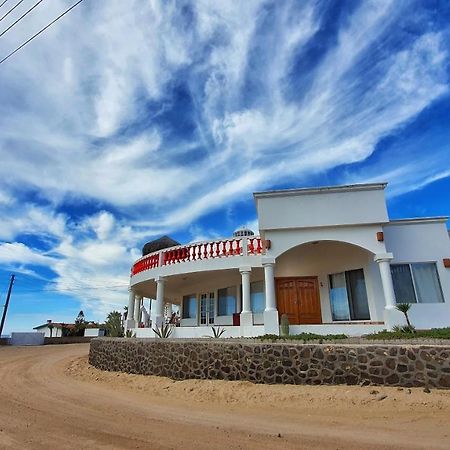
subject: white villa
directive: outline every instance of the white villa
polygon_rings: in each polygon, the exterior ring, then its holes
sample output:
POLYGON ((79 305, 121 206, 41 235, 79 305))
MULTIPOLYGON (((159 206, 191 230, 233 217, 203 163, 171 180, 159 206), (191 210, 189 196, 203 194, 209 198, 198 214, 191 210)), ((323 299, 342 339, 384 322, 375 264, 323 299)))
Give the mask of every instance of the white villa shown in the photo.
POLYGON ((279 334, 280 315, 288 314, 291 334, 310 332, 321 334, 338 333, 361 335, 404 324, 403 315, 395 309, 396 303, 411 303, 410 319, 418 329, 450 326, 450 242, 446 216, 393 220, 388 217, 384 191, 387 183, 380 183, 261 192, 254 194, 260 235, 255 235, 249 230, 238 231, 232 238, 161 248, 178 243, 166 238, 148 244, 154 250, 134 263, 131 272, 127 327, 139 337, 154 337, 152 327, 160 326, 172 305, 180 305, 180 327, 174 327, 172 337, 181 338, 212 336, 212 325, 226 328, 223 337, 258 336, 268 333, 279 334), (142 305, 144 297, 152 299, 150 315, 142 305))

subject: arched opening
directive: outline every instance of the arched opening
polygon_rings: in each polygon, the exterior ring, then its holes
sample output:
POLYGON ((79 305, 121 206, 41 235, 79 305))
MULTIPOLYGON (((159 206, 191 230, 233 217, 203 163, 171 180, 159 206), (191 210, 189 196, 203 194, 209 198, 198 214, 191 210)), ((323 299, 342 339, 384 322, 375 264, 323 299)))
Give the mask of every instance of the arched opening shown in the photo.
POLYGON ((277 306, 280 316, 286 314, 291 325, 318 324, 328 323, 371 322, 378 321, 382 318, 383 304, 383 295, 380 289, 378 268, 373 260, 373 253, 356 245, 338 241, 315 241, 299 245, 285 252, 276 258, 275 275, 277 306))

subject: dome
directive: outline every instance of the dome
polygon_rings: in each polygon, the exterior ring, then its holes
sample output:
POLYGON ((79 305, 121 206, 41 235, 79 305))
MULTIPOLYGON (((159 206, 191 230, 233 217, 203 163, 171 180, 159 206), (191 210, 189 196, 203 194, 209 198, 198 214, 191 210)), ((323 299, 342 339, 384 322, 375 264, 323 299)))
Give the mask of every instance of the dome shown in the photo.
POLYGON ((156 252, 163 249, 180 245, 180 243, 167 236, 164 236, 160 238, 149 242, 145 244, 142 250, 142 256, 144 256, 151 253, 156 252))
POLYGON ((238 237, 253 236, 256 234, 251 230, 247 228, 240 228, 236 230, 235 230, 233 234, 233 237, 238 237))

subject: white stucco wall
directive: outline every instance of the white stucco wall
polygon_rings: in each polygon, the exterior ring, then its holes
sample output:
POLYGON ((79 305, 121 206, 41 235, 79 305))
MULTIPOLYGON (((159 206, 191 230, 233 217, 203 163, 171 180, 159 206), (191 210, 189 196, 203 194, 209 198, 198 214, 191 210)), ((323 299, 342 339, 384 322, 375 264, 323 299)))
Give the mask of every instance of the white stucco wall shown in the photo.
MULTIPOLYGON (((412 304, 410 312, 411 321, 418 328, 426 328, 450 326, 450 269, 444 267, 443 258, 450 258, 450 241, 445 220, 435 221, 404 221, 392 222, 384 227, 384 234, 387 251, 392 252, 394 257, 391 263, 435 262, 445 303, 412 304)), ((391 324, 404 324, 403 316, 396 311, 386 312, 387 321, 391 324)))
POLYGON ((356 269, 363 269, 365 278, 371 321, 383 321, 384 299, 378 266, 373 260, 372 254, 355 246, 338 242, 319 242, 315 244, 307 244, 290 250, 276 259, 275 277, 318 276, 323 323, 333 322, 329 297, 329 275, 335 273, 356 269))
POLYGON ((298 228, 286 230, 265 230, 265 238, 270 240, 271 246, 266 255, 272 257, 277 257, 292 248, 303 244, 318 241, 335 241, 352 244, 368 250, 374 254, 383 253, 387 252, 383 241, 379 242, 376 237, 378 232, 382 231, 382 227, 379 223, 374 225, 359 225, 351 226, 329 227, 298 229, 298 228))
MULTIPOLYGON (((202 338, 209 339, 213 337, 211 327, 174 327, 173 332, 170 338, 202 338)), ((242 336, 251 337, 255 337, 264 335, 264 326, 253 326, 247 327, 231 326, 224 327, 225 331, 221 338, 237 338, 242 336)), ((155 337, 153 330, 146 328, 138 328, 132 330, 136 335, 137 338, 150 338, 155 337)))
POLYGON ((258 218, 260 230, 319 227, 358 224, 367 224, 380 223, 388 221, 383 184, 350 187, 345 187, 305 190, 304 189, 262 193, 255 194, 258 218))
POLYGON ((90 337, 104 336, 105 334, 103 329, 95 328, 86 328, 83 336, 90 337))
POLYGON ((50 333, 50 328, 47 326, 43 327, 38 328, 40 329, 35 330, 40 333, 44 333, 44 336, 47 337, 62 337, 62 332, 61 328, 53 327, 51 336, 50 333))

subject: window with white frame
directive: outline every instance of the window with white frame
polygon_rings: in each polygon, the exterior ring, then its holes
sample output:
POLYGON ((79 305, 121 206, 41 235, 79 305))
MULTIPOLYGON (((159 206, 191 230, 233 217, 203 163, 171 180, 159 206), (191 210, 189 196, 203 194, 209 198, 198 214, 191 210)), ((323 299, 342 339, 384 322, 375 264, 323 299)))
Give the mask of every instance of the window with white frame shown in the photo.
POLYGON ((217 316, 228 316, 232 314, 237 312, 236 290, 236 286, 232 286, 218 290, 218 307, 217 316))
POLYGON ((264 312, 265 306, 265 296, 264 281, 256 281, 251 283, 250 287, 250 291, 251 309, 253 313, 260 313, 264 312))
POLYGON ((330 300, 333 320, 337 321, 354 320, 370 320, 370 315, 368 301, 363 269, 357 269, 329 275, 330 293, 330 300))
POLYGON ((396 303, 440 303, 444 301, 436 265, 436 263, 425 263, 391 264, 391 272, 393 281, 396 303))
POLYGON ((182 318, 185 319, 196 319, 197 317, 197 299, 195 294, 191 294, 183 296, 182 314, 182 318))

